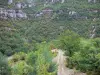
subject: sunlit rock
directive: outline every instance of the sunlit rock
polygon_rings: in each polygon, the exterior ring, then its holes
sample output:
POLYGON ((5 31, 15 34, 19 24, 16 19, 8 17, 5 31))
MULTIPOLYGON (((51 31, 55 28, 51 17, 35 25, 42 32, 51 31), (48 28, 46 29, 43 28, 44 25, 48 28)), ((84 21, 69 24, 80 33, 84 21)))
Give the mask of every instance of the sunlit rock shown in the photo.
POLYGON ((13 3, 13 0, 8 0, 8 3, 9 5, 13 3))
POLYGON ((25 8, 27 7, 27 4, 26 3, 22 3, 22 6, 20 7, 25 8))
POLYGON ((35 14, 35 17, 39 17, 43 16, 39 13, 35 14))
POLYGON ((96 3, 98 1, 96 0, 88 0, 88 3, 96 3))
POLYGON ((72 11, 71 11, 70 10, 69 15, 74 15, 78 12, 72 11))
POLYGON ((13 13, 8 13, 8 18, 13 18, 13 13))
POLYGON ((61 3, 64 3, 65 1, 66 0, 62 0, 61 3))
POLYGON ((0 8, 0 14, 3 14, 3 8, 0 8))
POLYGON ((15 7, 19 9, 21 9, 22 5, 19 1, 18 4, 17 2, 15 7))
POLYGON ((27 16, 26 13, 21 12, 23 13, 18 12, 20 13, 16 13, 16 17, 19 18, 25 18, 26 20, 27 16))

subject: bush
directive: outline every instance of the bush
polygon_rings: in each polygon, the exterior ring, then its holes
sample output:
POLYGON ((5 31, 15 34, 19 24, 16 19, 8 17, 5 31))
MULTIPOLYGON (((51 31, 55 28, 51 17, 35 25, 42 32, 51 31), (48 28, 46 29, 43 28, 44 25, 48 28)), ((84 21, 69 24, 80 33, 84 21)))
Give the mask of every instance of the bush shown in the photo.
POLYGON ((0 52, 0 75, 11 75, 11 71, 9 65, 8 67, 7 58, 6 60, 5 56, 3 56, 0 52))
POLYGON ((75 68, 83 72, 91 73, 91 75, 99 75, 100 73, 99 68, 100 70, 100 65, 99 67, 100 63, 100 38, 90 39, 88 39, 80 38, 78 35, 71 31, 67 31, 60 35, 60 49, 61 47, 64 51, 65 50, 66 55, 68 56, 67 61, 67 66, 71 68, 75 68))
POLYGON ((27 62, 21 61, 18 62, 14 65, 12 67, 12 75, 31 75, 29 74, 33 71, 33 67, 30 66, 25 63, 27 62))
POLYGON ((26 59, 26 55, 28 55, 22 52, 18 52, 20 53, 17 53, 13 55, 11 57, 7 57, 12 59, 9 59, 9 63, 11 66, 15 64, 20 61, 25 61, 26 59))
MULTIPOLYGON (((99 75, 100 73, 99 68, 100 70, 100 65, 99 67, 100 63, 100 49, 97 43, 97 38, 95 39, 90 39, 92 40, 86 39, 81 39, 80 42, 80 51, 79 49, 76 53, 75 51, 74 54, 68 58, 68 66, 72 68, 75 68, 83 72, 91 73, 91 75, 99 75)), ((99 43, 99 40, 98 41, 99 43)))
POLYGON ((45 42, 42 43, 38 45, 38 50, 35 52, 31 52, 27 54, 26 60, 27 64, 32 66, 33 67, 34 67, 33 75, 55 75, 56 73, 56 65, 52 63, 52 55, 49 49, 50 47, 48 46, 50 45, 45 42))
POLYGON ((60 48, 64 50, 65 50, 65 54, 69 56, 72 56, 74 52, 78 51, 80 49, 79 45, 80 47, 80 37, 76 34, 74 32, 67 30, 69 31, 66 31, 60 35, 60 48))
POLYGON ((10 56, 14 54, 15 52, 19 52, 24 51, 22 52, 27 52, 27 48, 28 47, 24 46, 24 42, 21 36, 20 37, 20 33, 12 26, 11 27, 12 24, 8 21, 0 21, 0 52, 5 55, 10 56))

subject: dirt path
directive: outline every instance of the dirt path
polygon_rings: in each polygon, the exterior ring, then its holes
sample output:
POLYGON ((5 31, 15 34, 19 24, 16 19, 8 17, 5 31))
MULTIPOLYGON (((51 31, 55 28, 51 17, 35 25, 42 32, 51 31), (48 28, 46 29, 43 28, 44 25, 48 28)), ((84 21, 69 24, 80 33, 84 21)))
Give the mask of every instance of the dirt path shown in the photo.
POLYGON ((58 65, 58 71, 57 75, 87 75, 85 73, 81 73, 76 71, 72 69, 67 68, 65 65, 66 57, 64 56, 64 52, 60 50, 58 50, 58 54, 53 60, 54 63, 55 61, 58 65))

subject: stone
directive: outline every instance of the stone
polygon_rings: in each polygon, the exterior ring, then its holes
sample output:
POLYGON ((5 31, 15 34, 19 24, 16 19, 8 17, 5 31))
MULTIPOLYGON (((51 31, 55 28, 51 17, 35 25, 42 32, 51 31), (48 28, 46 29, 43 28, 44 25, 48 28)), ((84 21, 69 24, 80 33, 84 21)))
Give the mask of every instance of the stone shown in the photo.
POLYGON ((13 3, 13 0, 8 0, 8 3, 9 5, 13 3))

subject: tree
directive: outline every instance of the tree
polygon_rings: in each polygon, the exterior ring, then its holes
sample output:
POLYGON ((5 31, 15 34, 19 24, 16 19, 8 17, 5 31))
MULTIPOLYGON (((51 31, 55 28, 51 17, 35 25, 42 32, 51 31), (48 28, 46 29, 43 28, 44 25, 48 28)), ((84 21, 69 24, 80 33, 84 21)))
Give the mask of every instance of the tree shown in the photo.
POLYGON ((7 60, 5 56, 2 56, 4 55, 0 53, 0 75, 11 75, 11 70, 9 66, 8 67, 8 63, 7 60))
POLYGON ((25 45, 24 47, 24 42, 21 36, 20 35, 19 31, 18 33, 17 31, 12 25, 9 21, 0 21, 0 52, 8 56, 9 56, 15 53, 15 52, 19 52, 22 51, 27 52, 27 49, 25 45))
POLYGON ((74 52, 78 51, 80 49, 79 45, 80 47, 80 39, 78 35, 73 32, 68 30, 68 31, 63 32, 60 36, 60 46, 64 51, 65 49, 65 54, 69 56, 72 56, 74 52))
POLYGON ((95 75, 99 75, 100 73, 99 68, 100 70, 100 65, 99 67, 100 61, 99 62, 100 54, 99 44, 100 45, 99 40, 97 44, 97 40, 99 39, 95 38, 97 39, 88 40, 90 39, 81 39, 80 42, 80 50, 76 51, 78 52, 73 52, 75 53, 71 56, 69 56, 67 60, 68 60, 68 67, 73 68, 75 68, 83 72, 86 72, 88 74, 95 75))
POLYGON ((28 53, 26 61, 28 65, 31 65, 34 69, 33 74, 31 75, 56 75, 56 66, 53 62, 52 64, 52 55, 49 49, 48 44, 44 43, 40 43, 42 44, 39 44, 38 49, 36 52, 32 52, 28 53))

